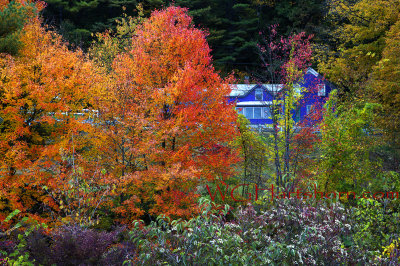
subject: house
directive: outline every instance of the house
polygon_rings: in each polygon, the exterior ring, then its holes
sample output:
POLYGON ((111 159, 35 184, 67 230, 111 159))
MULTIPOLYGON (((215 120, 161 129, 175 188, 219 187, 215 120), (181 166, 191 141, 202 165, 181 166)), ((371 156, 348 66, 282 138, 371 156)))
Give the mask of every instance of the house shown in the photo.
MULTIPOLYGON (((236 109, 239 114, 243 114, 250 122, 252 127, 268 127, 272 125, 271 110, 272 101, 277 98, 283 87, 283 84, 233 84, 231 86, 232 90, 229 96, 230 102, 234 101, 236 104, 236 109)), ((328 96, 332 89, 332 85, 328 82, 318 73, 314 69, 309 68, 300 83, 296 85, 298 89, 297 92, 301 92, 298 106, 293 115, 295 122, 303 121, 310 118, 314 108, 322 106, 326 101, 328 96)))

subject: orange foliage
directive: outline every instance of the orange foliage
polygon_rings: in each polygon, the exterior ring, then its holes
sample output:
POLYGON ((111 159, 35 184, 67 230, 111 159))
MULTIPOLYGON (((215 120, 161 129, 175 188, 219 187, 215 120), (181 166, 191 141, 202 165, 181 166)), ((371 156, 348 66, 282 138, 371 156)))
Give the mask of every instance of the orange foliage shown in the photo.
MULTIPOLYGON (((46 5, 43 1, 24 0, 15 0, 12 2, 15 2, 21 4, 22 6, 26 6, 30 4, 34 4, 34 5, 38 12, 42 10, 46 5)), ((4 9, 10 2, 10 0, 0 0, 0 11, 4 9)))
MULTIPOLYGON (((0 125, 0 200, 7 205, 7 208, 40 213, 46 208, 56 208, 53 201, 43 187, 54 188, 59 188, 65 183, 63 171, 65 159, 65 150, 70 149, 71 135, 83 131, 88 131, 88 125, 81 122, 73 117, 72 112, 80 112, 90 102, 89 93, 96 85, 96 76, 93 65, 86 59, 81 51, 71 52, 62 42, 60 37, 40 26, 39 18, 33 18, 25 26, 20 39, 24 45, 18 57, 3 54, 0 58, 0 116, 3 121, 0 125)), ((75 149, 80 148, 77 140, 75 149)))
POLYGON ((138 27, 132 40, 131 50, 118 56, 114 62, 112 76, 104 87, 98 106, 104 120, 104 124, 102 137, 105 141, 98 146, 104 156, 103 165, 120 178, 119 188, 123 193, 118 211, 131 218, 147 213, 154 214, 167 213, 173 216, 188 217, 195 211, 196 188, 199 183, 218 179, 225 179, 232 175, 233 171, 232 165, 237 161, 237 153, 229 147, 229 143, 236 135, 236 113, 225 97, 229 92, 228 84, 232 79, 223 80, 214 69, 211 63, 210 49, 206 41, 206 34, 202 31, 194 28, 186 10, 178 7, 170 7, 161 11, 155 11, 150 18, 138 27))
POLYGON ((119 220, 127 223, 146 214, 157 215, 162 213, 175 217, 189 217, 197 213, 196 201, 198 186, 204 182, 228 179, 233 173, 233 166, 238 160, 238 152, 229 145, 237 134, 236 123, 237 114, 227 100, 230 90, 228 83, 233 82, 232 77, 224 80, 214 71, 205 32, 194 28, 186 9, 171 7, 164 10, 154 12, 151 17, 137 28, 130 50, 116 57, 110 73, 102 73, 80 50, 70 51, 58 36, 42 27, 38 18, 29 20, 21 35, 24 46, 17 57, 1 54, 0 61, 0 191, 0 212, 6 213, 16 209, 59 223, 70 222, 81 222, 85 219, 94 218, 93 213, 101 208, 106 213, 112 210, 120 215, 119 220), (87 123, 73 114, 91 107, 97 109, 99 116, 92 117, 92 123, 87 123))

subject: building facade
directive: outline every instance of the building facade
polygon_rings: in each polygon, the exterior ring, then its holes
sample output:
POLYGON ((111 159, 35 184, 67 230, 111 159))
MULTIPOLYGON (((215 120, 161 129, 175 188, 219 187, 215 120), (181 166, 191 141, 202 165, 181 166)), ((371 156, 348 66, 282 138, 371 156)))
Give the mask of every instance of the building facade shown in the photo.
MULTIPOLYGON (((232 90, 229 96, 231 102, 235 102, 238 113, 244 115, 250 122, 252 126, 268 127, 272 124, 272 120, 270 107, 274 99, 278 99, 280 94, 284 88, 284 85, 280 84, 233 84, 231 86, 232 90)), ((293 118, 295 122, 300 122, 311 117, 312 113, 324 105, 332 89, 332 85, 313 69, 309 68, 301 81, 295 86, 295 90, 298 94, 298 104, 296 108, 293 112, 293 118)))

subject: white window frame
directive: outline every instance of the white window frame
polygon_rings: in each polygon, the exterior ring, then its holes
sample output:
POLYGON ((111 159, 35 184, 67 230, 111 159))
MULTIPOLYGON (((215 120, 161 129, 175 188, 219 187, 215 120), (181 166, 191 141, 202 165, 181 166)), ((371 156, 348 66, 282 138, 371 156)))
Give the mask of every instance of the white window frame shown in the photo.
POLYGON ((243 114, 247 119, 271 119, 271 111, 269 106, 253 106, 251 107, 236 107, 236 111, 237 110, 239 114, 243 114), (255 118, 255 110, 256 108, 260 108, 261 110, 261 114, 260 118, 255 118), (248 108, 251 108, 251 117, 247 117, 246 114, 246 110, 250 109, 248 108), (237 109, 242 108, 242 110, 240 113, 237 109))
POLYGON ((326 88, 325 84, 318 84, 318 96, 323 97, 325 97, 326 93, 326 88))
POLYGON ((302 90, 302 86, 298 85, 300 84, 296 84, 294 85, 293 86, 294 90, 297 94, 301 94, 302 90))
POLYGON ((256 89, 255 90, 255 100, 258 101, 263 101, 263 90, 262 88, 258 88, 256 89), (258 99, 257 96, 261 96, 261 99, 258 99))

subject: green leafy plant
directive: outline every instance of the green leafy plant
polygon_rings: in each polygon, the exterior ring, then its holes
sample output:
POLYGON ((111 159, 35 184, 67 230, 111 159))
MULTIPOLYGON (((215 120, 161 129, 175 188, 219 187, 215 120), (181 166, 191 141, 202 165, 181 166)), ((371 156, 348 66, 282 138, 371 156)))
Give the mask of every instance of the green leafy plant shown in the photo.
MULTIPOLYGON (((41 224, 35 221, 32 225, 22 231, 24 233, 18 233, 17 237, 19 243, 15 246, 14 251, 9 254, 4 251, 0 251, 1 255, 6 257, 5 260, 9 265, 27 265, 25 266, 35 265, 34 262, 36 261, 30 259, 30 254, 26 250, 27 243, 26 238, 30 235, 32 231, 37 230, 40 228, 47 228, 47 225, 43 223, 41 224)), ((3 234, 10 235, 14 231, 25 226, 29 220, 29 217, 24 217, 14 225, 3 234)), ((20 210, 16 209, 7 216, 1 223, 7 223, 17 216, 20 212, 20 210)))

